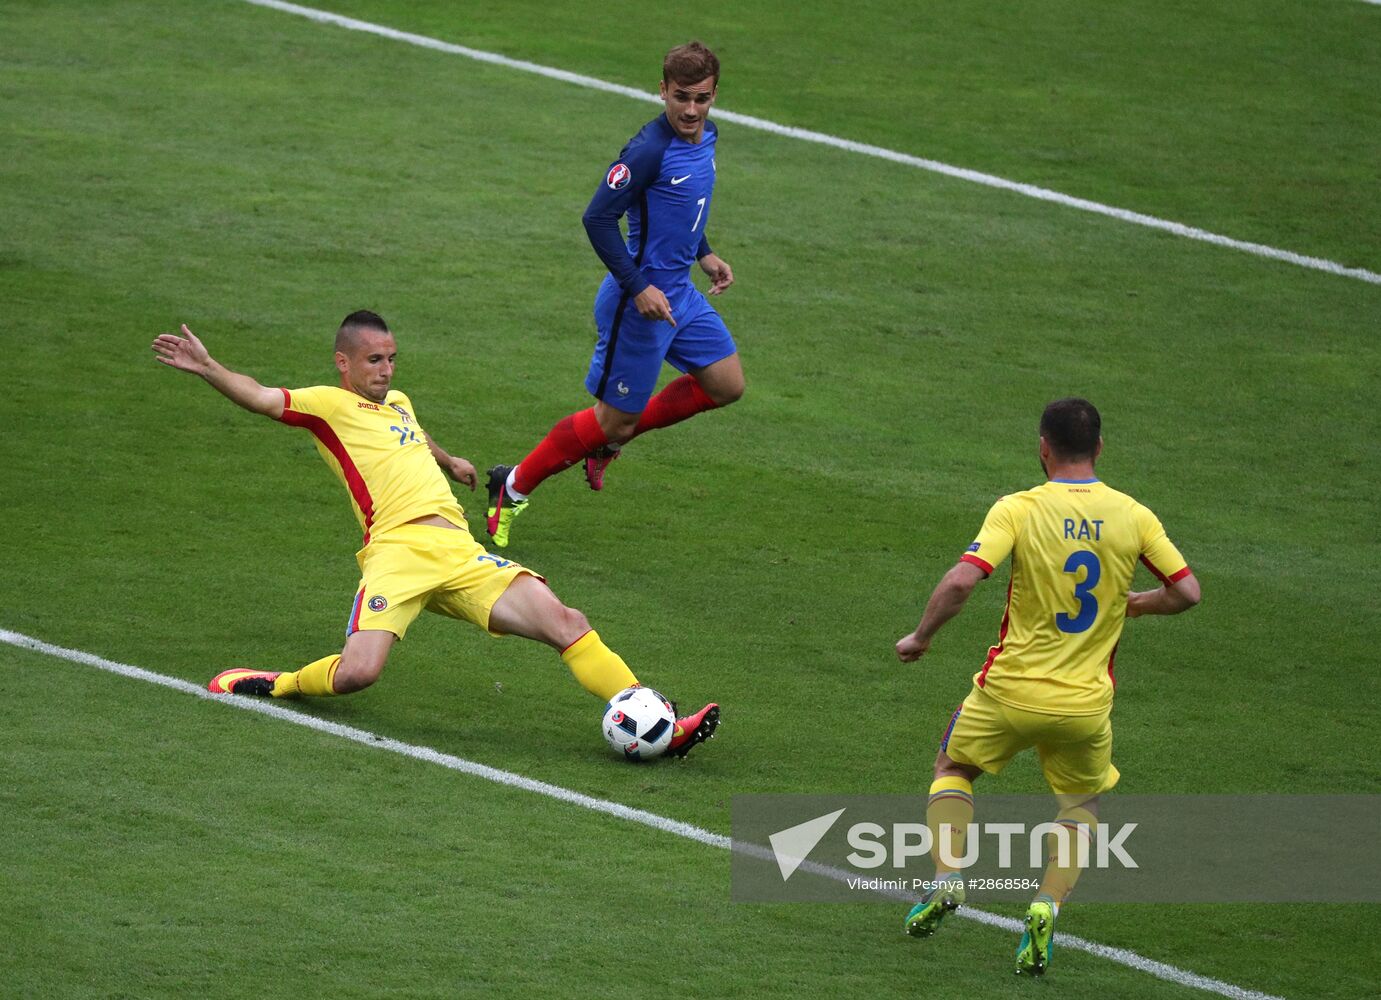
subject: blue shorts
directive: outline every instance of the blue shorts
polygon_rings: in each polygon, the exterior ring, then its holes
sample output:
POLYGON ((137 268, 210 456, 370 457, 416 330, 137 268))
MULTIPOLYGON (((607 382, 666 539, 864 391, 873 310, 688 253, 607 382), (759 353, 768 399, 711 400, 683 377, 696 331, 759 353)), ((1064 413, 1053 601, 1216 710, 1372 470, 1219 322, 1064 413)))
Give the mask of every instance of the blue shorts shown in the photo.
POLYGON ((663 360, 682 372, 698 370, 737 352, 736 346, 724 322, 703 294, 689 282, 662 288, 668 299, 677 324, 643 319, 630 297, 607 274, 597 293, 594 310, 598 338, 585 384, 590 394, 623 412, 639 413, 646 407, 658 380, 663 360))

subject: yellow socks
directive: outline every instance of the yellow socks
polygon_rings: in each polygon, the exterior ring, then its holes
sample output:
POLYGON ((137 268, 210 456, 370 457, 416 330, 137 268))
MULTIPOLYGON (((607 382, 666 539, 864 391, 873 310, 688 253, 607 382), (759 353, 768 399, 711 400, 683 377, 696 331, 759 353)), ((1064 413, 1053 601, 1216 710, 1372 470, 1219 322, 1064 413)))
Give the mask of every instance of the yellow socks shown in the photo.
POLYGON ((971 781, 962 777, 937 778, 931 785, 926 814, 926 821, 933 839, 932 856, 939 874, 957 870, 964 856, 967 828, 974 816, 973 791, 971 781), (940 850, 942 843, 946 846, 944 857, 940 850), (948 831, 942 830, 942 825, 948 825, 948 831))
POLYGON ((332 696, 337 693, 333 687, 334 677, 340 662, 340 655, 334 654, 313 662, 295 672, 283 672, 276 678, 272 692, 273 697, 289 697, 298 695, 317 696, 332 696))
MULTIPOLYGON (((594 630, 590 630, 562 652, 561 656, 581 685, 593 694, 606 701, 620 691, 638 683, 636 678, 621 657, 607 647, 594 630)), ((318 697, 335 696, 334 681, 340 658, 337 653, 315 661, 294 672, 281 673, 275 681, 271 695, 278 698, 300 695, 318 697)))
POLYGON ((1037 899, 1044 895, 1051 900, 1056 910, 1072 890, 1082 871, 1078 861, 1081 850, 1088 857, 1092 849, 1093 838, 1097 827, 1097 818, 1082 805, 1063 808, 1054 820, 1067 831, 1064 835, 1047 834, 1047 865, 1037 899), (1067 842, 1065 864, 1060 863, 1059 844, 1062 839, 1067 842))
POLYGON ((588 691, 606 701, 622 690, 639 682, 620 656, 607 647, 593 628, 561 652, 561 657, 577 680, 588 691))

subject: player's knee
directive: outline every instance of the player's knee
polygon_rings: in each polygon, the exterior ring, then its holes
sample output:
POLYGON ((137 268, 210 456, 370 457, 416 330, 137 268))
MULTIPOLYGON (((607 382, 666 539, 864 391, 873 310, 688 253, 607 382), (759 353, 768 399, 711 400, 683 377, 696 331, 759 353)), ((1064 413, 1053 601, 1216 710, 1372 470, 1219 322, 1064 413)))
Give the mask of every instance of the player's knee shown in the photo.
POLYGON ((378 674, 370 674, 362 672, 346 672, 338 670, 332 682, 333 691, 337 694, 348 694, 357 692, 370 686, 377 680, 378 674))
POLYGON ((364 689, 376 683, 382 672, 385 661, 361 658, 353 660, 343 657, 332 680, 332 688, 338 694, 350 694, 364 689))
POLYGON ((968 765, 960 764, 949 757, 943 748, 937 752, 933 775, 936 780, 949 777, 961 777, 973 782, 981 772, 981 769, 968 765))
POLYGON ((590 623, 584 614, 577 609, 569 607, 563 605, 556 623, 558 633, 556 637, 558 643, 563 648, 574 642, 591 629, 590 623))
POLYGON ((601 427, 609 443, 620 444, 625 443, 633 437, 636 429, 640 414, 626 414, 619 411, 612 411, 609 416, 600 420, 601 427))
POLYGON ((707 394, 717 406, 722 407, 736 402, 744 396, 745 384, 741 381, 724 385, 717 385, 710 389, 706 390, 707 394))

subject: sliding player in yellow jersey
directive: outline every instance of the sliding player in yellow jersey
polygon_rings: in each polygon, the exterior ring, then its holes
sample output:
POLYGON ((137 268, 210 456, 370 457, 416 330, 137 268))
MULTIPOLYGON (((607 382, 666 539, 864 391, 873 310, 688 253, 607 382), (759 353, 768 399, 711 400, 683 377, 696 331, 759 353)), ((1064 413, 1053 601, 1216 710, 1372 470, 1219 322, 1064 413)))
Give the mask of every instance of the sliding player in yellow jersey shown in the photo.
MULTIPOLYGON (((218 363, 185 324, 181 335, 161 334, 151 344, 159 362, 196 375, 241 407, 310 432, 322 457, 345 487, 365 537, 357 556, 362 576, 348 618, 344 649, 289 673, 237 668, 221 672, 208 684, 212 692, 276 697, 340 695, 367 688, 379 678, 391 648, 423 610, 472 622, 495 636, 514 634, 552 645, 584 688, 605 701, 638 681, 620 656, 609 648, 579 611, 564 605, 541 578, 518 563, 489 554, 470 536, 463 513, 442 473, 475 490, 477 479, 473 464, 444 451, 420 426, 411 398, 392 387, 397 348, 394 336, 379 315, 364 310, 347 316, 336 333, 334 358, 340 384, 291 390, 267 387, 218 363)), ((720 710, 713 703, 677 722, 668 752, 681 756, 714 733, 720 710)))
MULTIPOLYGON (((964 899, 964 881, 938 850, 943 826, 949 838, 948 858, 962 858, 964 833, 974 814, 972 784, 983 772, 998 774, 1017 752, 1034 747, 1061 809, 1056 821, 1077 836, 1091 837, 1096 824, 1098 796, 1116 785, 1119 774, 1111 759, 1115 656, 1125 617, 1182 612, 1200 602, 1199 584, 1152 511, 1098 480, 1093 467, 1102 449, 1100 414, 1090 402, 1072 397, 1048 404, 1040 421, 1039 455, 1049 481, 1032 489, 1000 498, 990 509, 977 538, 933 591, 918 627, 895 644, 899 659, 909 663, 926 654, 937 631, 960 611, 975 586, 1011 555, 1012 563, 1007 605, 996 642, 974 679, 974 687, 951 719, 937 754, 926 817, 935 842, 936 888, 908 914, 905 927, 912 936, 928 936, 964 899), (1163 583, 1157 590, 1129 593, 1138 560, 1163 583)), ((1049 962, 1056 914, 1080 875, 1077 864, 1058 865, 1053 834, 1048 865, 1017 952, 1017 973, 1041 975, 1049 962)))

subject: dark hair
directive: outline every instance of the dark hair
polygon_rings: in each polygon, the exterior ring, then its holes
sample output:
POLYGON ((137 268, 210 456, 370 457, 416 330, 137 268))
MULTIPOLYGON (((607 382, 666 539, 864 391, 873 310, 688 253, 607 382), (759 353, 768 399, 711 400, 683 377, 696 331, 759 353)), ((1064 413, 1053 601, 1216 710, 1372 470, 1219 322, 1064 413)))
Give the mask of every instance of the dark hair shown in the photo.
POLYGON ((716 87, 719 79, 720 68, 718 59, 713 52, 697 39, 673 48, 665 56, 663 68, 663 79, 665 83, 694 84, 712 76, 716 87))
POLYGON ((335 341, 335 350, 346 354, 356 345, 359 333, 365 330, 372 330, 384 333, 391 333, 385 320, 379 314, 366 310, 358 310, 346 316, 339 327, 335 341))
POLYGON ((1093 459, 1097 454, 1101 431, 1101 420, 1098 410, 1085 398, 1071 397, 1054 401, 1047 405, 1040 420, 1039 431, 1055 454, 1060 458, 1071 461, 1093 459))

